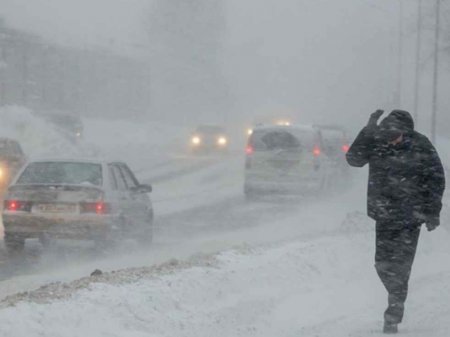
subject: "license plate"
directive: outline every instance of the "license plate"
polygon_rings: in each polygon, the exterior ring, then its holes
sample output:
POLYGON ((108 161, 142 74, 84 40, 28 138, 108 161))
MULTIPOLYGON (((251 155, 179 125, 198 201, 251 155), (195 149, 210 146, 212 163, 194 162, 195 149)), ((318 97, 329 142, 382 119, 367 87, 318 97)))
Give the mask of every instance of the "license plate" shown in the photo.
POLYGON ((76 205, 72 204, 39 204, 41 205, 36 205, 37 212, 38 211, 44 213, 72 213, 76 212, 76 205))

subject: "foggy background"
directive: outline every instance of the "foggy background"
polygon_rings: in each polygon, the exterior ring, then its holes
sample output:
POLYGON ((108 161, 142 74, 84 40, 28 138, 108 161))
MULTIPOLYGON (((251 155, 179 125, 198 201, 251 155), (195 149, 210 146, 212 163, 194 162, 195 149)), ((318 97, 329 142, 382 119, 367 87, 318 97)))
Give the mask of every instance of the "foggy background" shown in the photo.
MULTIPOLYGON (((252 122, 264 116, 288 116, 300 123, 341 123, 350 129, 359 127, 366 121, 368 113, 379 107, 389 109, 396 107, 414 111, 414 98, 417 1, 403 1, 402 12, 399 1, 385 0, 300 1, 216 0, 82 0, 78 1, 62 0, 0 0, 0 87, 0 105, 18 104, 37 109, 61 109, 89 116, 124 118, 147 118, 151 120, 194 125, 201 122, 222 123, 233 126, 252 122), (401 61, 399 69, 399 45, 401 46, 401 61), (397 82, 401 70, 401 87, 397 82), (400 26, 402 31, 401 45, 399 35, 400 26)), ((429 135, 431 107, 431 86, 433 59, 434 1, 425 1, 421 51, 419 129, 429 135)), ((438 124, 442 132, 450 126, 450 119, 447 109, 449 102, 449 59, 448 1, 442 1, 438 124)))
MULTIPOLYGON (((47 336, 101 335, 208 336, 354 336, 373 335, 379 329, 386 300, 384 286, 377 280, 373 264, 375 224, 366 215, 367 169, 350 169, 343 159, 349 143, 375 110, 401 108, 418 114, 418 130, 431 137, 436 0, 422 0, 423 17, 419 65, 416 58, 418 0, 0 0, 0 136, 19 140, 27 158, 99 158, 127 163, 141 184, 152 184, 151 203, 155 213, 154 241, 141 249, 125 237, 112 251, 94 242, 52 242, 46 247, 37 239, 28 240, 22 256, 11 258, 4 244, 2 218, 0 229, 0 335, 47 336), (300 124, 336 124, 348 130, 348 140, 339 128, 323 131, 323 142, 302 135, 300 152, 275 148, 259 159, 252 156, 259 151, 248 132, 257 122, 272 123, 278 119, 300 124), (260 196, 248 189, 252 167, 281 179, 280 189, 299 178, 298 195, 278 195, 277 180, 260 196), (197 151, 198 125, 212 123, 226 126, 215 139, 218 151, 197 151), (52 112, 81 115, 82 131, 76 122, 63 122, 70 130, 54 122, 52 112), (419 110, 415 111, 415 83, 419 84, 419 110), (320 186, 309 193, 309 185, 317 180, 320 186), (104 275, 90 277, 97 269, 104 275)), ((448 194, 444 196, 440 232, 428 235, 424 229, 411 280, 414 293, 409 299, 405 333, 411 336, 450 337, 448 283, 450 275, 448 194)), ((439 153, 448 172, 450 165, 450 115, 447 110, 450 103, 450 0, 441 0, 437 116, 439 153)), ((137 205, 134 194, 122 200, 131 211, 137 205)))

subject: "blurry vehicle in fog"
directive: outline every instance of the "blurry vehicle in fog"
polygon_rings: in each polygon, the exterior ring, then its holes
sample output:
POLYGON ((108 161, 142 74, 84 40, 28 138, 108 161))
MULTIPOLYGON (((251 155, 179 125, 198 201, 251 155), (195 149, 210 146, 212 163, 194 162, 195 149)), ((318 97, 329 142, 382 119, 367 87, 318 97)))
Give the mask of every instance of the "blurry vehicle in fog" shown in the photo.
POLYGON ((8 186, 10 182, 15 176, 20 169, 26 162, 26 158, 24 153, 19 143, 13 139, 5 138, 0 138, 0 187, 2 191, 8 186))
POLYGON ((326 185, 330 172, 330 161, 321 151, 322 143, 320 133, 316 128, 308 126, 271 126, 255 128, 252 134, 249 138, 246 150, 244 193, 249 198, 268 193, 284 193, 303 194, 320 190, 326 185))
POLYGON ((220 126, 212 125, 202 125, 197 128, 191 137, 190 144, 190 148, 193 153, 227 152, 229 144, 229 139, 224 128, 220 126))
POLYGON ((80 117, 76 114, 69 113, 60 111, 53 111, 49 112, 41 113, 45 120, 51 123, 67 138, 72 142, 76 142, 82 139, 83 135, 84 129, 83 123, 80 117))
POLYGON ((251 136, 255 128, 263 126, 271 126, 275 125, 280 126, 291 126, 292 124, 291 120, 287 118, 277 119, 272 117, 268 118, 267 117, 265 118, 261 118, 254 122, 252 127, 248 127, 246 131, 247 135, 247 136, 251 136))
POLYGON ((26 238, 38 238, 44 246, 54 239, 92 240, 101 245, 108 245, 126 238, 134 238, 144 244, 148 244, 152 241, 153 219, 153 210, 151 201, 147 193, 151 193, 151 186, 140 184, 126 164, 119 162, 110 163, 93 161, 63 160, 43 160, 28 163, 8 189, 4 202, 3 219, 5 233, 4 240, 7 250, 13 253, 23 250, 26 238))
POLYGON ((323 142, 323 151, 333 163, 335 167, 347 172, 349 167, 345 159, 345 155, 349 149, 349 143, 347 135, 345 131, 342 127, 333 125, 317 125, 316 127, 320 130, 323 142))

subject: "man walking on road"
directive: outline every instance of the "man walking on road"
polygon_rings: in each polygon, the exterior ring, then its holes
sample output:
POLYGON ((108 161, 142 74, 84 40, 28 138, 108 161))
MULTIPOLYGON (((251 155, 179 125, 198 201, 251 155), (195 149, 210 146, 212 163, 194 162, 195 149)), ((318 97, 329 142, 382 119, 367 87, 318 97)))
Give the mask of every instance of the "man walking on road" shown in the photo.
POLYGON ((394 110, 377 125, 383 111, 379 109, 370 116, 368 125, 362 129, 347 153, 347 161, 351 166, 362 167, 369 163, 368 200, 368 215, 376 221, 376 245, 375 268, 388 293, 388 306, 384 314, 384 333, 398 333, 398 324, 402 321, 408 290, 408 283, 419 237, 421 225, 425 222, 428 232, 436 229, 440 223, 441 200, 445 187, 444 171, 438 154, 429 140, 423 135, 415 131, 413 119, 407 111, 394 110))

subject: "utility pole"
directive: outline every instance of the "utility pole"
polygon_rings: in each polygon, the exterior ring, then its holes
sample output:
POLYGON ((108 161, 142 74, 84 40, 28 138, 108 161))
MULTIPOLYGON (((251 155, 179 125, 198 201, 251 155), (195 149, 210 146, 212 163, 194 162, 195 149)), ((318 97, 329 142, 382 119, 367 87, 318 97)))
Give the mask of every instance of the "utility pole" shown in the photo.
POLYGON ((440 8, 441 0, 436 0, 436 4, 435 7, 436 11, 435 16, 436 21, 435 26, 435 35, 434 58, 433 83, 432 111, 431 122, 431 138, 433 143, 437 142, 436 141, 436 124, 438 105, 438 83, 439 77, 438 79, 439 61, 439 49, 440 27, 440 8))
POLYGON ((416 59, 415 82, 414 105, 414 110, 413 114, 417 125, 418 124, 419 110, 419 100, 420 78, 420 64, 421 48, 422 26, 422 0, 418 0, 417 23, 417 31, 416 54, 416 59))
POLYGON ((398 54, 397 77, 397 86, 396 90, 397 90, 395 101, 397 108, 401 108, 402 98, 402 72, 403 50, 403 1, 399 0, 399 16, 398 23, 399 21, 398 32, 398 54))

